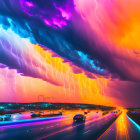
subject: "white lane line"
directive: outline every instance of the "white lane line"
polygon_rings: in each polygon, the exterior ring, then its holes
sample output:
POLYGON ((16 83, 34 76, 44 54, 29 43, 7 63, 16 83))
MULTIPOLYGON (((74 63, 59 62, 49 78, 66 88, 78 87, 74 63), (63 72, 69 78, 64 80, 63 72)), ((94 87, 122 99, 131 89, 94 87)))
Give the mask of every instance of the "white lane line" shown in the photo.
POLYGON ((84 134, 86 134, 92 130, 88 130, 83 133, 84 134))

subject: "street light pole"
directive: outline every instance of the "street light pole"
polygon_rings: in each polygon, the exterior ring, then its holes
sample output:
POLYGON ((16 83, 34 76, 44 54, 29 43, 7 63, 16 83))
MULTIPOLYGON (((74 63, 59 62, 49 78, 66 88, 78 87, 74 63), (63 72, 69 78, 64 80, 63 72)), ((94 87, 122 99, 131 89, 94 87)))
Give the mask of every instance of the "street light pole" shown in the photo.
MULTIPOLYGON (((44 110, 44 103, 45 99, 44 95, 38 95, 38 101, 39 103, 39 98, 42 97, 43 99, 43 110, 44 110)), ((43 111, 43 115, 44 115, 44 111, 43 111)))

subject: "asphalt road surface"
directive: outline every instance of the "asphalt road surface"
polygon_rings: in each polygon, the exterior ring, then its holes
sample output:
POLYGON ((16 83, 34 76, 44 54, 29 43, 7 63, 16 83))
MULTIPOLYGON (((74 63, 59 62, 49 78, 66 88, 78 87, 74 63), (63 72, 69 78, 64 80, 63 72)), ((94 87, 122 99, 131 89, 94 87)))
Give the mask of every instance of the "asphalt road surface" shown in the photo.
POLYGON ((140 140, 140 127, 135 124, 135 122, 134 122, 129 118, 127 116, 125 110, 118 118, 106 131, 99 139, 100 140, 140 140))
POLYGON ((0 126, 0 140, 86 140, 90 139, 93 140, 98 138, 109 126, 115 119, 116 118, 114 114, 112 113, 102 116, 101 113, 89 113, 86 118, 86 122, 84 123, 79 124, 73 123, 73 119, 74 114, 64 116, 51 120, 38 122, 28 123, 17 124, 5 126, 0 126))

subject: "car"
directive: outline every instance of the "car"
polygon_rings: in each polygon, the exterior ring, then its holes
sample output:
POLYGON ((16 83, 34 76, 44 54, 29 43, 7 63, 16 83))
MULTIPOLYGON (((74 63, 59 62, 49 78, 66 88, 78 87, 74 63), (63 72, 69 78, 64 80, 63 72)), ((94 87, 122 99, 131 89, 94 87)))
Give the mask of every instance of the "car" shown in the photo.
POLYGON ((109 113, 108 111, 105 111, 101 114, 104 115, 105 115, 109 113))
POLYGON ((58 113, 61 115, 64 113, 61 111, 58 113))
POLYGON ((84 114, 88 114, 88 112, 84 112, 84 114))
POLYGON ((119 111, 113 111, 110 113, 117 113, 119 111))
POLYGON ((0 116, 0 121, 3 121, 3 116, 0 116))
POLYGON ((7 121, 11 119, 11 115, 10 114, 6 114, 2 116, 0 116, 0 121, 7 121))
POLYGON ((86 116, 82 114, 77 114, 73 117, 73 121, 76 122, 85 122, 86 116))
POLYGON ((39 113, 35 113, 31 114, 31 117, 40 117, 42 115, 39 113))

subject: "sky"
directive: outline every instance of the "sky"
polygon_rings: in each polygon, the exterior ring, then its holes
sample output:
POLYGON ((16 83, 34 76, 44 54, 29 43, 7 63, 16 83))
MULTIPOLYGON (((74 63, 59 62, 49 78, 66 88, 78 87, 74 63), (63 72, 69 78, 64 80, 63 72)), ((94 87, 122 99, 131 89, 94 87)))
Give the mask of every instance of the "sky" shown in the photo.
POLYGON ((0 2, 0 84, 0 102, 35 102, 43 100, 38 96, 43 95, 46 101, 53 102, 87 103, 105 105, 131 107, 140 107, 139 97, 140 98, 139 90, 140 92, 140 46, 139 38, 140 26, 140 8, 139 10, 140 0, 65 0, 41 0, 37 1, 33 0, 5 0, 0 2))

